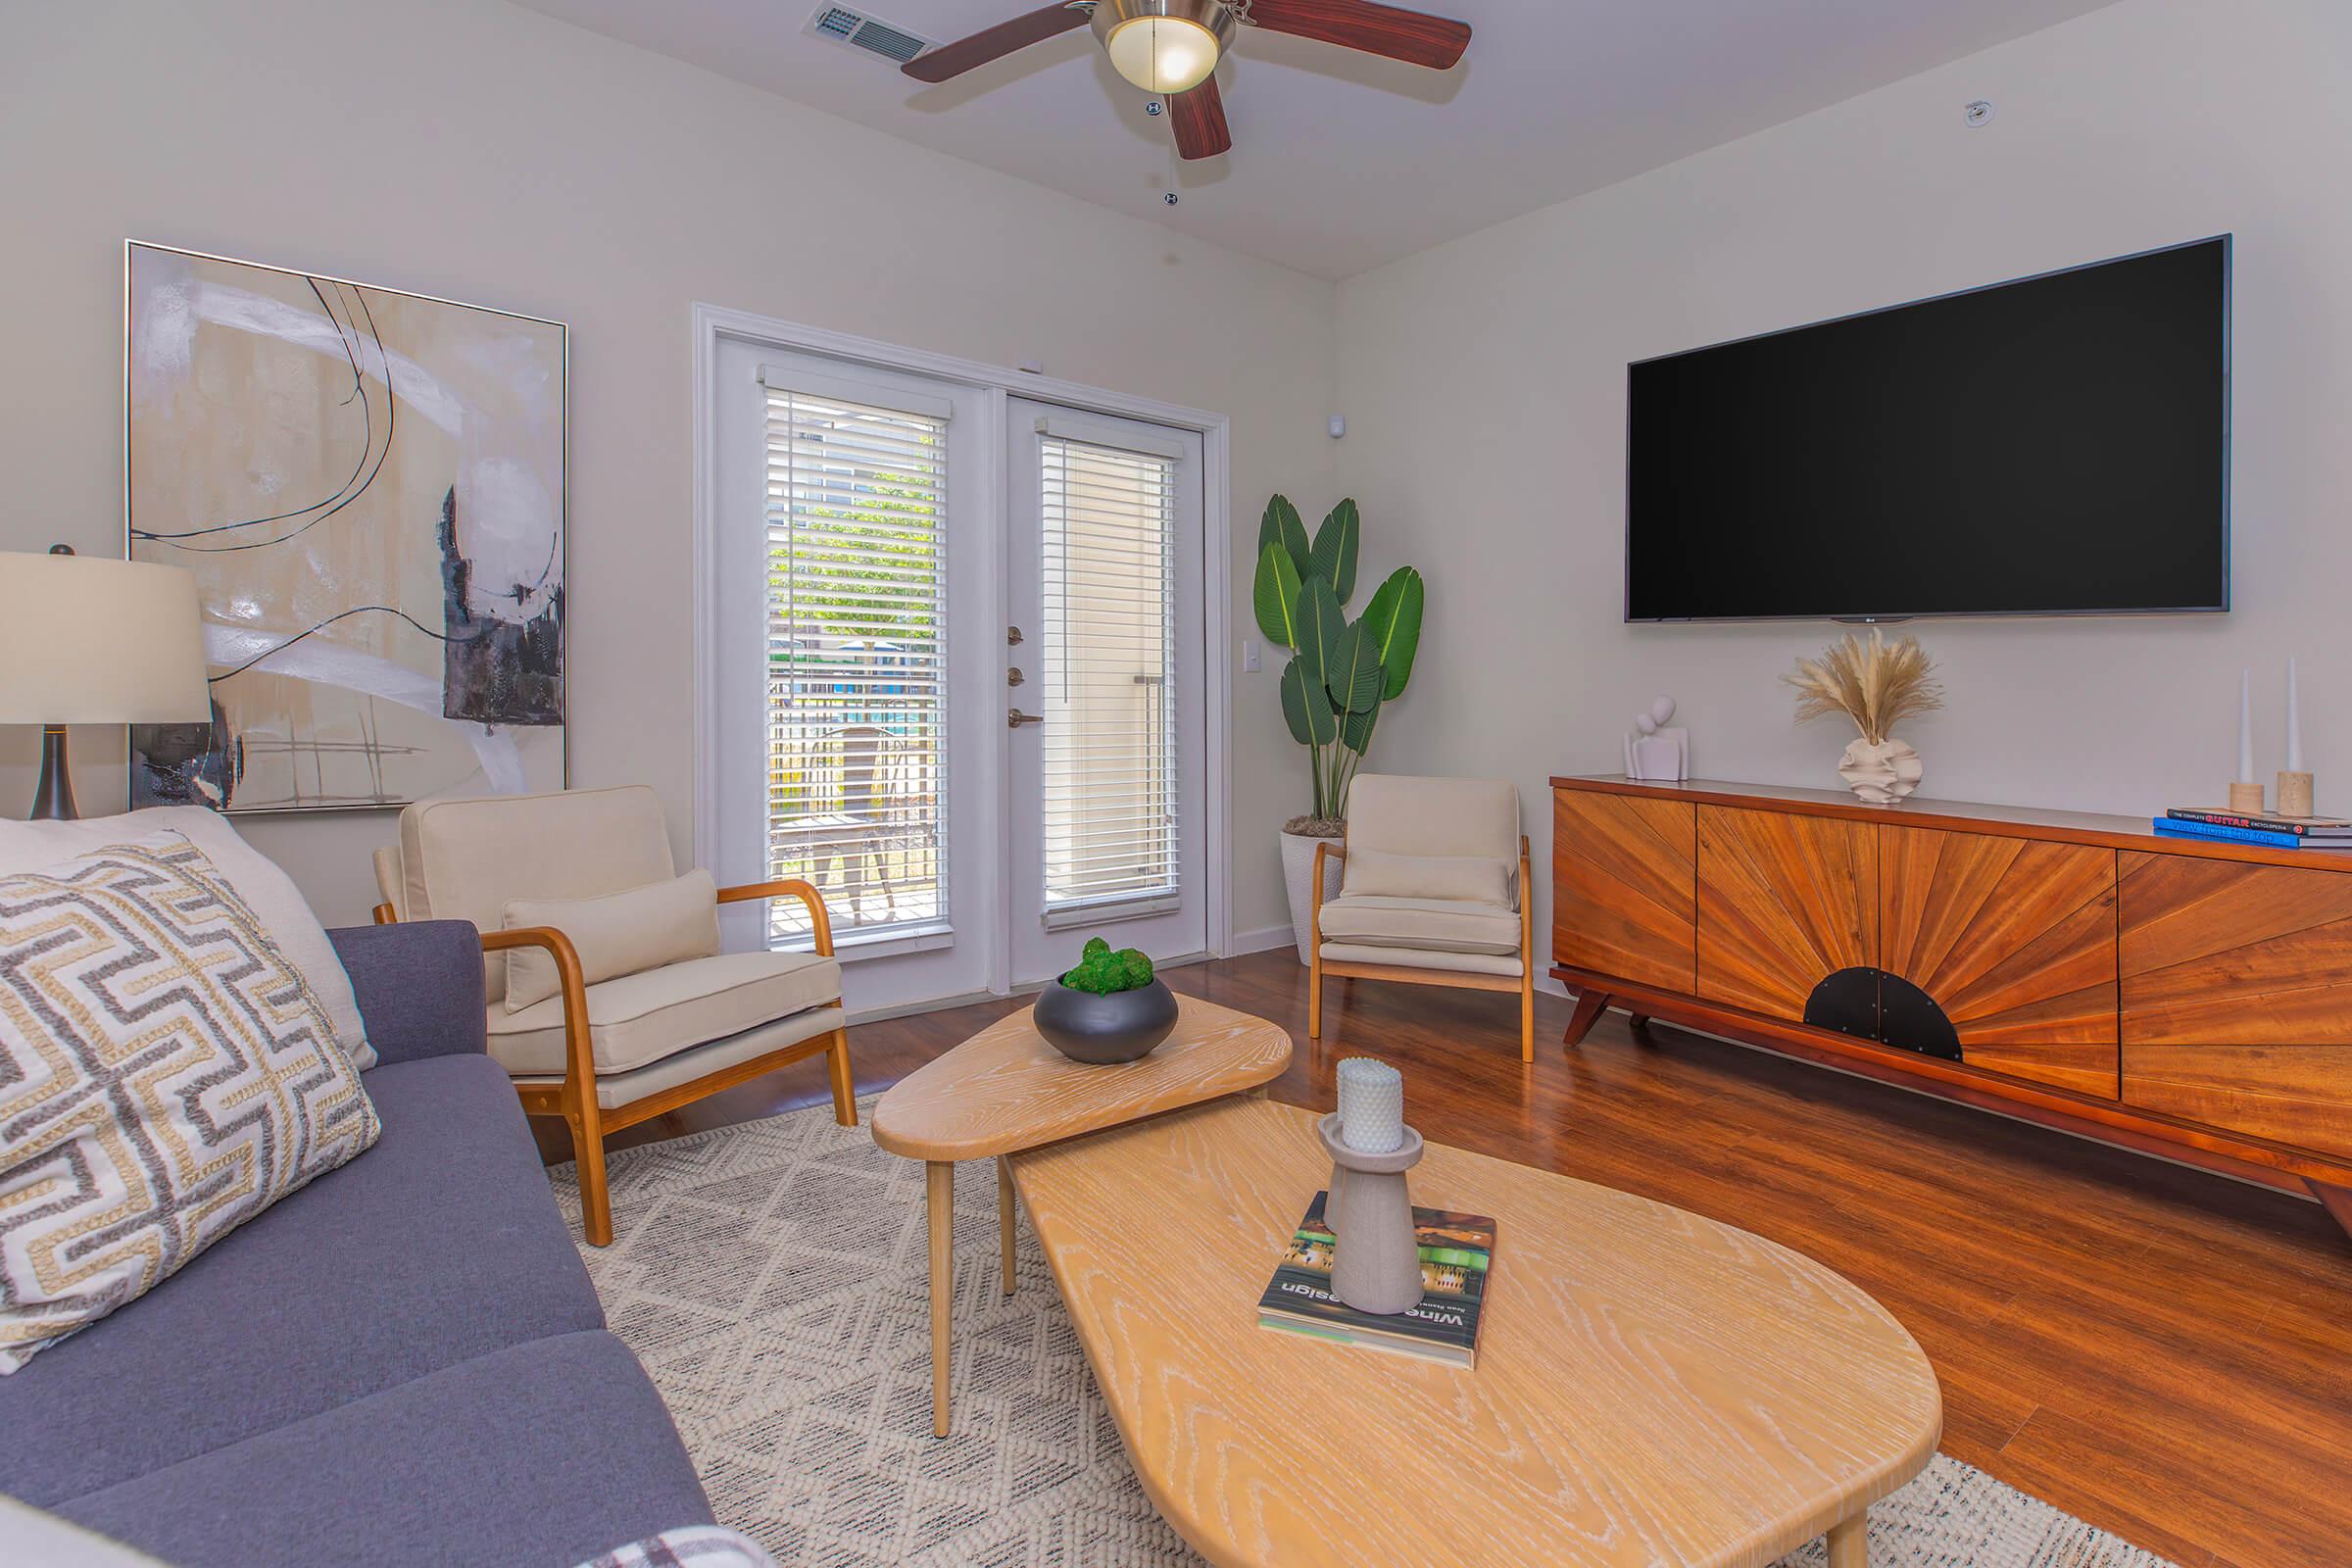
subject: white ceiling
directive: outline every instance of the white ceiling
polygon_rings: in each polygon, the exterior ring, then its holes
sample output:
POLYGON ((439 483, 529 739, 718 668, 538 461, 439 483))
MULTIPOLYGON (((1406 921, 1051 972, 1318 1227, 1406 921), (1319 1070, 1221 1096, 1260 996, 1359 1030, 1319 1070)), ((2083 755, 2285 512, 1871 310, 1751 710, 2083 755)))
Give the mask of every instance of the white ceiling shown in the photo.
MULTIPOLYGON (((1114 75, 1089 31, 1077 30, 935 87, 901 76, 888 61, 810 36, 805 29, 818 0, 519 0, 530 9, 763 88, 917 143, 1324 277, 1342 278, 2098 8, 2110 0, 1439 0, 1434 8, 1471 22, 1476 31, 1462 65, 1443 74, 1260 29, 1245 29, 1218 74, 1236 147, 1191 167, 1175 158, 1165 122, 1146 116, 1146 97, 1114 75)), ((958 37, 1034 7, 1038 0, 875 0, 871 15, 939 42, 958 37)))

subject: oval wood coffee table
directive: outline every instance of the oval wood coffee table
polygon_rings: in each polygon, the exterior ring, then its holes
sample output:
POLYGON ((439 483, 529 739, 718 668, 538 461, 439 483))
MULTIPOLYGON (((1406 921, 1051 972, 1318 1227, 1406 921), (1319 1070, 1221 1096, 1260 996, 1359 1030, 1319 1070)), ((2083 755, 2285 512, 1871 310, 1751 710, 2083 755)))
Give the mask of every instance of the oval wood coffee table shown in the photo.
POLYGON ((1752 1234, 1631 1195, 1432 1143, 1411 1178, 1417 1203, 1494 1215, 1498 1232, 1475 1369, 1463 1369, 1259 1329, 1255 1304, 1300 1214, 1331 1169, 1308 1111, 1256 1099, 1221 1102, 1013 1157, 1012 1174, 1137 1471, 1157 1509, 1194 1548, 1217 1565, 1762 1565, 1826 1533, 1833 1568, 1866 1563, 1865 1509, 1925 1468, 1941 1434, 1938 1383, 1913 1338, 1863 1291, 1808 1258, 1752 1234))
POLYGON ((1036 1032, 1028 1009, 1008 1015, 913 1072, 887 1091, 869 1118, 874 1141, 888 1152, 926 1162, 935 1436, 951 1432, 953 1170, 956 1161, 998 1156, 1003 1289, 1013 1292, 1014 1188, 1002 1156, 1256 1088, 1281 1075, 1293 1052, 1288 1033, 1267 1020, 1180 994, 1178 1022, 1165 1042, 1139 1061, 1107 1065, 1077 1063, 1063 1056, 1036 1032))

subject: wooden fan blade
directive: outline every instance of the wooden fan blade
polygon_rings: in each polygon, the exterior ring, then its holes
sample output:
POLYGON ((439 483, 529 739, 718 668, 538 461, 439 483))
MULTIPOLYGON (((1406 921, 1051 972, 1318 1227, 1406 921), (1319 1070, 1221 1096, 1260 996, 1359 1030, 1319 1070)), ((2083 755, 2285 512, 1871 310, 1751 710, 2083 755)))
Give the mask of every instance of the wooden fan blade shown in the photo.
POLYGON ((1212 74, 1193 89, 1165 98, 1173 122, 1176 144, 1182 158, 1188 161, 1217 156, 1231 149, 1232 139, 1215 78, 1212 74))
POLYGON ((941 82, 1066 31, 1087 25, 1092 19, 1089 10, 1056 2, 965 37, 931 49, 902 67, 904 74, 925 82, 941 82))
POLYGON ((1247 20, 1268 30, 1305 37, 1440 71, 1450 69, 1459 61, 1471 37, 1471 27, 1464 23, 1363 0, 1252 0, 1247 20))

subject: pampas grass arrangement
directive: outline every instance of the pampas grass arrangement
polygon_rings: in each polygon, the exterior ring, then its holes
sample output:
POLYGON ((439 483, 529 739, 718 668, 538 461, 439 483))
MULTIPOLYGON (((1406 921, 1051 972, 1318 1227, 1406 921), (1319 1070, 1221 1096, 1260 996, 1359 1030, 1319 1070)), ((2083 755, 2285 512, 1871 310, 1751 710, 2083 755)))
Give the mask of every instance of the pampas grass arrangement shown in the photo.
POLYGON ((1840 713, 1855 723, 1864 741, 1874 746, 1885 744, 1898 724, 1942 707, 1942 689, 1934 676, 1934 665, 1915 637, 1907 635, 1890 645, 1880 628, 1872 627, 1867 644, 1849 632, 1816 659, 1798 661, 1796 669, 1782 678, 1798 692, 1796 721, 1801 722, 1840 713))

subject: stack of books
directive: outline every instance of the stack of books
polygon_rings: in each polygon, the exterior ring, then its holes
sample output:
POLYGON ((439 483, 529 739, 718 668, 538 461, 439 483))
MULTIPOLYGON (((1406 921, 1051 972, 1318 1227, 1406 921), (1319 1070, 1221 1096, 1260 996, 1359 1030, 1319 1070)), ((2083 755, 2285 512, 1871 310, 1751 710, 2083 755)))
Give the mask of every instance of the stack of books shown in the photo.
POLYGON ((1467 1367, 1475 1365, 1478 1335, 1495 1239, 1495 1222, 1489 1217, 1415 1207, 1424 1293, 1420 1305, 1391 1317, 1360 1312, 1340 1301, 1328 1289, 1336 1241, 1324 1218, 1328 1193, 1317 1191, 1259 1302, 1260 1327, 1467 1367))
POLYGON ((2175 808, 2152 824, 2158 835, 2293 849, 2352 850, 2352 820, 2321 817, 2291 818, 2269 812, 2255 814, 2235 813, 2217 808, 2175 808))

